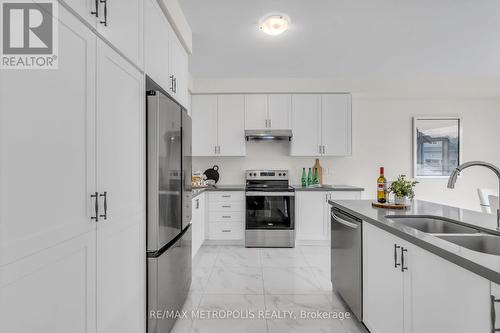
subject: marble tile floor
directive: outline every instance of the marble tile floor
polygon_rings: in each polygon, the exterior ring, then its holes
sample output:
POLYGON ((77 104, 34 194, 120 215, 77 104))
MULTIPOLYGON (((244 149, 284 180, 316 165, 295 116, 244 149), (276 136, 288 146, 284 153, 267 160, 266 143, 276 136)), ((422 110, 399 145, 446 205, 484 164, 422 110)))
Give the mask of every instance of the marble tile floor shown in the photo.
POLYGON ((346 308, 336 295, 331 292, 330 271, 330 255, 328 247, 312 246, 302 246, 291 249, 268 249, 246 248, 242 246, 203 246, 194 261, 191 290, 183 310, 189 314, 187 319, 178 319, 171 333, 286 333, 290 332, 361 333, 367 332, 355 318, 339 319, 338 316, 345 316, 346 308), (317 316, 318 311, 322 314, 328 314, 338 318, 330 319, 305 318, 317 316), (193 310, 199 316, 210 314, 211 318, 193 318, 193 310), (232 316, 233 318, 220 318, 220 316, 232 316), (213 318, 215 312, 219 318, 213 318))

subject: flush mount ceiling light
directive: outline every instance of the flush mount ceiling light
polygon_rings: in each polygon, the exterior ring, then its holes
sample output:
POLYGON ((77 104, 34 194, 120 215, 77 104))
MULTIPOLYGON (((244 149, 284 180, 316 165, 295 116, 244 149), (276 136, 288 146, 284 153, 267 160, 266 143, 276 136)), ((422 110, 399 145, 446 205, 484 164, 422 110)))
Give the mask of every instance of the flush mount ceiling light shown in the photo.
POLYGON ((289 27, 290 23, 290 19, 287 15, 283 14, 272 14, 274 15, 269 15, 260 20, 259 25, 260 30, 261 30, 267 34, 272 35, 278 35, 286 31, 289 27))

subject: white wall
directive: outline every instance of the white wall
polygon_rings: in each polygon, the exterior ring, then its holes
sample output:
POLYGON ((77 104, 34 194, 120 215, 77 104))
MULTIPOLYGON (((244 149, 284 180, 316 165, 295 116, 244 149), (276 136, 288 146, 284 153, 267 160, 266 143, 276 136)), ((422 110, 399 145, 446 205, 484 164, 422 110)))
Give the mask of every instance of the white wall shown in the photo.
MULTIPOLYGON (((500 166, 500 98, 473 98, 449 97, 442 99, 433 97, 419 98, 359 97, 353 91, 353 152, 351 157, 321 158, 321 163, 326 169, 325 182, 332 184, 347 184, 365 187, 364 198, 373 198, 375 194, 375 182, 378 175, 378 166, 385 166, 388 180, 394 179, 399 174, 412 175, 412 116, 461 116, 463 121, 463 161, 485 160, 500 166)), ((203 170, 214 164, 219 164, 221 176, 219 184, 244 184, 244 170, 255 168, 289 168, 293 184, 299 184, 301 168, 312 166, 315 158, 300 158, 288 156, 288 142, 248 142, 247 147, 247 156, 235 158, 193 158, 193 168, 203 170)), ((495 176, 487 169, 476 168, 465 171, 457 183, 455 191, 446 189, 446 179, 421 180, 417 188, 417 198, 478 210, 477 187, 497 188, 498 184, 495 176)))

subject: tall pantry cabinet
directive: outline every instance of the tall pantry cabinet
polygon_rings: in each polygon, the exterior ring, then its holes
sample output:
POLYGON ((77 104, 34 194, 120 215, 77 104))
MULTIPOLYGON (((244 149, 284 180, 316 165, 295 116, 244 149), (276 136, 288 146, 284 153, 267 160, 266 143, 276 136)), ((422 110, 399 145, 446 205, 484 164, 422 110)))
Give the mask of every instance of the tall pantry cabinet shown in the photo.
POLYGON ((2 71, 0 78, 0 199, 0 332, 68 332, 68 328, 73 332, 145 332, 145 246, 144 139, 143 74, 97 37, 62 5, 59 9, 59 68, 55 70, 22 71, 18 70, 2 71), (26 310, 32 314, 26 319, 26 310))

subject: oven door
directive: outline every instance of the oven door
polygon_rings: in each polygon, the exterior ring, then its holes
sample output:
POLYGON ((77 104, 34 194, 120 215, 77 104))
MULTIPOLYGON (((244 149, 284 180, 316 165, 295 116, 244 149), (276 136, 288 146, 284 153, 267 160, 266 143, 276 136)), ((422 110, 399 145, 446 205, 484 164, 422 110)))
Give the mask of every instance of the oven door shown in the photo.
POLYGON ((295 201, 294 192, 246 192, 246 230, 257 229, 267 229, 294 230, 294 219, 295 201))

